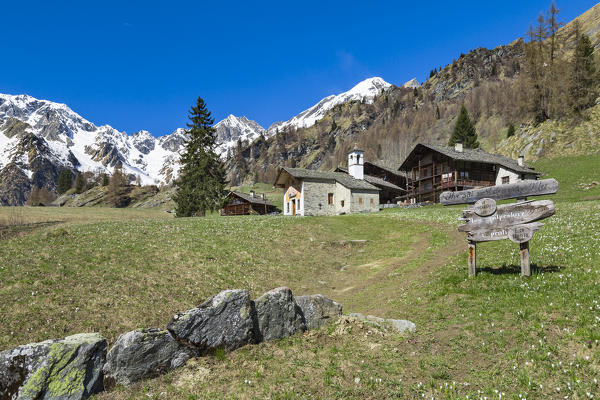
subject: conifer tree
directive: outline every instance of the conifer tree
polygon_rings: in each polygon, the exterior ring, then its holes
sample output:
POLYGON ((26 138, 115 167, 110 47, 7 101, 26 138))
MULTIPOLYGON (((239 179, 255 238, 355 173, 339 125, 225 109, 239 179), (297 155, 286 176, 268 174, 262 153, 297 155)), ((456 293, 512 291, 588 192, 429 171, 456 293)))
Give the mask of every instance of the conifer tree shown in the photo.
POLYGON ((454 146, 456 143, 461 142, 465 148, 471 148, 469 149, 479 148, 479 144, 475 127, 467 112, 466 107, 462 104, 456 123, 448 143, 449 146, 454 146))
POLYGON ((594 49, 587 35, 581 33, 576 39, 576 45, 571 62, 569 89, 572 107, 577 113, 588 107, 593 105, 598 93, 597 90, 598 77, 593 53, 594 49))
POLYGON ((62 170, 59 176, 57 184, 57 191, 60 195, 68 191, 72 186, 72 174, 70 170, 69 169, 66 169, 62 170))
POLYGON ((86 181, 82 173, 80 172, 78 172, 75 182, 75 189, 76 193, 80 194, 81 193, 84 191, 86 185, 86 181))
POLYGON ((507 138, 510 137, 514 136, 515 132, 515 125, 514 127, 513 123, 510 123, 508 127, 507 136, 507 138))
POLYGON ((181 157, 181 165, 180 176, 177 182, 177 192, 174 198, 176 205, 176 217, 203 216, 208 211, 218 210, 223 205, 226 180, 224 167, 219 157, 215 152, 216 142, 216 129, 212 127, 214 121, 202 98, 198 97, 196 105, 191 108, 189 112, 190 123, 186 124, 188 128, 186 132, 189 137, 186 142, 184 152, 181 157))
POLYGON ((102 176, 102 187, 103 185, 105 187, 109 185, 109 178, 107 174, 105 173, 103 173, 102 176))

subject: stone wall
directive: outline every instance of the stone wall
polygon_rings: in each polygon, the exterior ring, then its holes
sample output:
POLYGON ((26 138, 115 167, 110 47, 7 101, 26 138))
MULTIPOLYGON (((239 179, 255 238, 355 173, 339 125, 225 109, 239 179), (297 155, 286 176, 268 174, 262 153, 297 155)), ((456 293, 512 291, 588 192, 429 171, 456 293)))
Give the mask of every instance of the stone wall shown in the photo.
POLYGON ((197 307, 175 315, 167 325, 167 329, 149 328, 136 330, 122 334, 107 353, 107 340, 97 333, 73 335, 62 339, 29 344, 0 352, 0 399, 80 400, 118 384, 129 385, 140 380, 157 376, 184 365, 188 359, 213 354, 218 348, 231 351, 245 345, 283 338, 321 326, 340 317, 342 313, 341 305, 321 295, 315 295, 294 297, 290 288, 280 287, 264 294, 256 300, 251 300, 247 290, 227 290, 211 297, 197 307))
POLYGON ((303 185, 303 207, 304 215, 309 216, 322 216, 335 215, 337 214, 336 203, 340 203, 337 198, 336 188, 337 184, 333 181, 318 181, 304 180, 303 185), (328 205, 328 193, 334 193, 334 205, 328 205))
POLYGON ((351 211, 352 213, 369 212, 375 212, 379 211, 379 191, 369 191, 365 190, 363 191, 356 191, 352 192, 352 202, 351 211))

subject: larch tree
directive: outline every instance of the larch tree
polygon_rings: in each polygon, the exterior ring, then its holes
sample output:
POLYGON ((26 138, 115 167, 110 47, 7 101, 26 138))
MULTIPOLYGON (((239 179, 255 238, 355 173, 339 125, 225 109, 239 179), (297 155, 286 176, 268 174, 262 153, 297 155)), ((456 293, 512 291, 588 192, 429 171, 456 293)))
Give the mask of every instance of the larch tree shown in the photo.
POLYGON ((212 127, 214 120, 203 99, 199 96, 195 105, 189 111, 190 123, 186 124, 188 128, 186 132, 188 136, 183 153, 180 159, 181 164, 180 175, 176 183, 177 192, 174 196, 176 217, 204 216, 207 211, 216 211, 222 207, 225 196, 226 174, 224 166, 219 157, 215 152, 216 142, 216 129, 212 127))
POLYGON ((594 57, 594 48, 588 36, 577 31, 576 45, 571 62, 569 85, 570 102, 574 111, 579 112, 588 107, 594 104, 598 93, 597 89, 598 79, 594 57))
POLYGON ((455 126, 449 140, 448 145, 453 146, 457 143, 462 143, 465 148, 471 148, 469 149, 479 148, 479 143, 475 127, 468 113, 466 108, 463 103, 459 112, 455 126))

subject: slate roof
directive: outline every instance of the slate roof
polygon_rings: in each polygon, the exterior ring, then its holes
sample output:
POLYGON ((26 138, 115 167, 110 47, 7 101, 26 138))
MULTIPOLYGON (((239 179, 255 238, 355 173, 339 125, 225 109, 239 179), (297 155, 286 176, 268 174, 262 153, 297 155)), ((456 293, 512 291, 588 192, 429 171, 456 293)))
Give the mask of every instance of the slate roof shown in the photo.
MULTIPOLYGON (((337 172, 313 170, 303 169, 299 168, 283 167, 280 172, 280 174, 285 171, 295 178, 298 179, 332 180, 333 180, 350 189, 361 190, 379 190, 377 187, 363 180, 358 180, 347 174, 342 172, 337 172)), ((275 183, 276 184, 279 179, 279 175, 275 183)))
MULTIPOLYGON (((393 190, 402 191, 406 190, 396 185, 381 178, 365 174, 364 176, 364 180, 376 186, 380 187, 384 187, 393 190)), ((343 173, 348 173, 347 169, 338 166, 334 172, 339 171, 343 173)))
POLYGON ((491 154, 479 149, 465 149, 461 152, 456 151, 453 147, 442 146, 438 145, 423 143, 418 143, 413 149, 409 155, 402 164, 399 169, 406 170, 407 168, 406 164, 413 154, 420 146, 425 147, 442 154, 452 159, 457 160, 476 162, 487 164, 494 164, 499 165, 516 172, 521 173, 540 175, 541 174, 532 168, 526 165, 520 166, 516 160, 497 154, 491 154))
POLYGON ((262 197, 256 195, 253 197, 249 194, 239 192, 235 191, 233 191, 228 194, 232 194, 245 200, 252 204, 260 204, 262 205, 275 206, 267 200, 265 199, 260 198, 262 197))

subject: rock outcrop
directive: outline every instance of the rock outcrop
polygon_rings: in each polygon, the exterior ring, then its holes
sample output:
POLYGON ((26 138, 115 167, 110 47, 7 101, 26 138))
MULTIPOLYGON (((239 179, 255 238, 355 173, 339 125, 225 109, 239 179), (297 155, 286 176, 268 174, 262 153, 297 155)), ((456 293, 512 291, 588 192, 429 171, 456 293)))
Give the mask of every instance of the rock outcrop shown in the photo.
POLYGON ((195 356, 196 352, 178 343, 167 330, 162 330, 154 328, 135 330, 121 335, 108 353, 106 363, 104 367, 104 384, 108 389, 116 384, 129 385, 134 382, 142 379, 154 377, 184 365, 188 359, 195 356))
POLYGON ((84 399, 103 390, 102 370, 106 357, 107 342, 102 336, 96 333, 74 335, 61 339, 23 345, 13 349, 0 352, 0 399, 71 400, 84 399))
POLYGON ((307 328, 310 329, 317 329, 333 319, 338 318, 342 313, 342 306, 338 303, 320 294, 314 295, 297 296, 295 299, 303 314, 307 328))
POLYGON ((225 290, 207 300, 198 307, 176 315, 172 319, 167 328, 176 340, 202 353, 209 352, 218 348, 223 348, 227 350, 233 350, 247 344, 257 342, 256 333, 255 312, 247 290, 225 290))
POLYGON ((259 341, 267 341, 284 338, 306 330, 301 308, 297 305, 291 290, 286 287, 280 287, 267 292, 254 301, 258 323, 258 327, 259 341))

